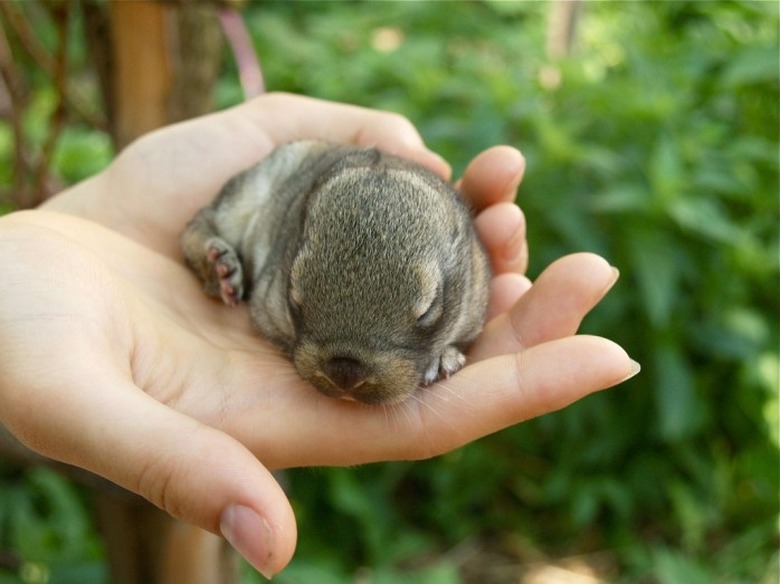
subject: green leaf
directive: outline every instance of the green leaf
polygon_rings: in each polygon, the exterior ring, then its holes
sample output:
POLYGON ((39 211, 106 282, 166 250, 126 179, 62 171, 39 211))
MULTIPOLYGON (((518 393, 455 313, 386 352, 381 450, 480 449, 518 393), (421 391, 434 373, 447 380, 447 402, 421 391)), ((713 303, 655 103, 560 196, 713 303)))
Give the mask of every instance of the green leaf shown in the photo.
POLYGON ((722 75, 721 82, 725 88, 732 89, 751 84, 766 82, 777 82, 780 60, 777 46, 751 46, 743 49, 732 57, 722 75))
POLYGON ((675 515, 678 521, 684 544, 687 549, 699 550, 705 538, 708 519, 708 509, 700 494, 693 489, 690 484, 676 481, 667 488, 675 515))
POLYGON ((628 183, 610 187, 594 195, 589 206, 593 211, 603 213, 643 213, 649 211, 649 206, 650 196, 645 186, 640 184, 634 184, 628 183))
POLYGON ((679 144, 672 135, 665 133, 657 140, 648 164, 648 170, 650 186, 658 204, 663 208, 682 194, 687 181, 686 175, 679 144))
POLYGON ((692 434, 696 430, 701 417, 697 411, 700 407, 696 394, 693 373, 680 348, 674 344, 667 342, 658 347, 655 354, 656 376, 656 402, 659 415, 659 430, 662 438, 668 442, 677 442, 692 434))
POLYGON ((744 237, 741 229, 728 216, 724 208, 715 198, 700 196, 688 196, 678 198, 671 202, 667 208, 670 215, 680 227, 717 243, 727 243, 737 246, 744 237))
POLYGON ((678 291, 681 269, 674 252, 676 245, 664 232, 651 230, 644 228, 637 228, 631 235, 628 243, 633 264, 633 272, 637 280, 641 303, 650 323, 657 328, 665 327, 669 323, 678 291))
POLYGON ((448 563, 441 563, 436 565, 418 570, 412 571, 381 570, 371 574, 371 582, 374 584, 461 584, 461 579, 456 568, 452 565, 448 563))
MULTIPOLYGON (((290 565, 280 574, 273 579, 273 583, 278 581, 281 584, 308 584, 312 583, 323 584, 350 584, 354 580, 336 572, 336 570, 318 563, 299 560, 294 558, 290 565)), ((266 582, 258 574, 256 582, 266 582)), ((245 577, 244 582, 248 580, 245 577)))
POLYGON ((54 163, 68 183, 74 183, 89 177, 101 171, 109 164, 114 153, 113 147, 107 134, 95 132, 74 130, 70 129, 64 132, 58 143, 54 158, 54 163))
POLYGON ((708 570, 705 564, 699 562, 676 551, 660 549, 656 551, 654 560, 655 566, 655 575, 659 584, 711 584, 716 581, 715 574, 708 570))

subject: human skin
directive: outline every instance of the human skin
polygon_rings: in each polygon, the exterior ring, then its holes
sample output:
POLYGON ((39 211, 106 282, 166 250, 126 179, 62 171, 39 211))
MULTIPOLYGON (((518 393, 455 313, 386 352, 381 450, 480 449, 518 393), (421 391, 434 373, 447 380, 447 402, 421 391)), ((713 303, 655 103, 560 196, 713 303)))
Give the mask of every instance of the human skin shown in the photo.
POLYGON ((468 355, 466 368, 395 407, 372 407, 322 396, 299 378, 290 362, 251 329, 245 305, 231 309, 206 296, 181 259, 179 236, 186 222, 211 199, 229 177, 261 159, 280 143, 314 137, 374 147, 414 159, 449 179, 450 166, 426 148, 411 123, 397 115, 284 94, 268 94, 238 107, 154 132, 131 145, 103 172, 63 192, 37 210, 10 214, 0 219, 0 255, 4 273, 0 293, 0 420, 23 444, 42 455, 87 469, 143 496, 173 516, 223 535, 264 575, 276 574, 290 561, 296 544, 296 524, 290 505, 269 470, 307 465, 352 465, 373 461, 430 458, 516 423, 555 410, 633 376, 639 368, 616 343, 599 337, 575 335, 581 321, 617 280, 617 270, 594 254, 573 254, 553 263, 532 283, 524 274, 528 260, 524 216, 513 202, 525 166, 521 154, 510 147, 494 147, 476 157, 456 184, 478 212, 476 226, 491 256, 494 271, 488 324, 468 355))

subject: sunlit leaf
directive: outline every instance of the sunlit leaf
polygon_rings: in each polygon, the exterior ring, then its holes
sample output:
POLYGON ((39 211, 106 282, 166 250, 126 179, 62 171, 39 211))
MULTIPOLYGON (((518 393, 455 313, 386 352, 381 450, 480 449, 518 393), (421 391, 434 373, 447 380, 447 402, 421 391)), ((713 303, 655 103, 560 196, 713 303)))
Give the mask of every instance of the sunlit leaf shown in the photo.
MULTIPOLYGON (((776 582, 779 433, 777 419, 778 132, 777 2, 677 2, 585 3, 574 26, 576 40, 555 84, 541 87, 539 72, 545 62, 550 2, 453 3, 429 2, 344 3, 245 2, 241 11, 259 50, 268 88, 399 112, 413 121, 428 145, 452 163, 456 176, 482 148, 503 142, 524 151, 529 167, 517 201, 526 208, 533 275, 565 252, 595 250, 620 267, 623 278, 588 319, 588 332, 618 340, 647 370, 620 390, 591 397, 560 412, 529 421, 429 462, 288 473, 300 538, 293 565, 273 579, 287 584, 420 583, 451 584, 463 541, 529 542, 511 549, 533 557, 592 548, 619 550, 617 581, 668 584, 776 582), (382 46, 375 34, 391 29, 396 42, 382 46), (647 548, 650 538, 667 540, 669 549, 647 548)), ((71 491, 0 466, 0 553, 9 547, 40 574, 84 584, 95 584, 93 536, 86 508, 71 491)), ((74 181, 101 169, 109 157, 104 136, 69 118, 51 162, 55 176, 74 181)), ((51 81, 30 59, 19 59, 20 73, 36 81, 24 97, 31 105, 22 125, 28 139, 25 159, 34 172, 57 102, 51 81)), ((12 112, 0 98, 0 184, 5 194, 14 178, 12 112)), ((42 18, 49 2, 12 2, 39 17, 30 24, 52 55, 56 54, 56 26, 42 18)), ((227 53, 215 103, 217 109, 242 101, 235 67, 227 53)), ((73 22, 70 55, 86 55, 80 16, 73 22)), ((70 62, 68 82, 75 95, 92 73, 70 62)), ((9 30, 15 66, 21 47, 9 30)), ((265 582, 247 571, 242 584, 265 582)))
POLYGON ((732 89, 741 86, 753 83, 768 82, 777 82, 780 59, 778 55, 777 46, 759 46, 742 49, 729 63, 722 76, 721 81, 725 86, 732 89))
POLYGON ((655 567, 654 571, 656 580, 659 584, 711 584, 716 581, 715 574, 708 570, 705 563, 689 558, 678 552, 670 550, 658 550, 654 555, 655 567))
POLYGON ((72 183, 82 180, 102 170, 109 164, 114 153, 108 134, 93 132, 67 131, 62 135, 55 153, 54 162, 67 182, 72 183))

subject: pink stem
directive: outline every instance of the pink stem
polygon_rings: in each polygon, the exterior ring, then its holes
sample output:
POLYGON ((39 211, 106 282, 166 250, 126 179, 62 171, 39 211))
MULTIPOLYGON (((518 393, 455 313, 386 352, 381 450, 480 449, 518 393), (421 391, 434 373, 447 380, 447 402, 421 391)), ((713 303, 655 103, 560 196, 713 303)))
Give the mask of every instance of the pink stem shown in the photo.
POLYGON ((260 62, 243 18, 236 9, 224 9, 219 12, 220 21, 224 32, 233 52, 238 69, 240 82, 246 99, 255 97, 265 92, 265 85, 260 62))

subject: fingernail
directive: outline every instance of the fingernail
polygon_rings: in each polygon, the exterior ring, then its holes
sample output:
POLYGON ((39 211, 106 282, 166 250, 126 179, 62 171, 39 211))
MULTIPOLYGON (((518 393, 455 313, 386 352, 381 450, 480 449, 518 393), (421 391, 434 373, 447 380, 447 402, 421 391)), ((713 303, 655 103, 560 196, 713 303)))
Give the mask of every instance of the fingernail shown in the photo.
POLYGON ((626 381, 632 378, 638 374, 641 370, 641 364, 631 358, 630 360, 631 367, 629 373, 626 377, 621 380, 621 382, 626 381))
POLYGON ((242 505, 234 504, 226 508, 223 512, 220 519, 220 529, 223 536, 237 552, 243 556, 256 570, 266 578, 270 580, 274 573, 268 566, 274 556, 273 533, 267 521, 250 508, 242 505))
POLYGON ((612 289, 612 288, 618 280, 620 276, 620 272, 619 269, 613 266, 610 266, 613 274, 613 276, 606 288, 606 292, 605 293, 612 289))

